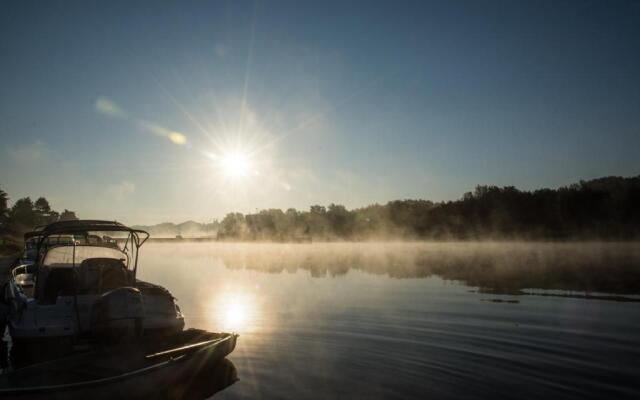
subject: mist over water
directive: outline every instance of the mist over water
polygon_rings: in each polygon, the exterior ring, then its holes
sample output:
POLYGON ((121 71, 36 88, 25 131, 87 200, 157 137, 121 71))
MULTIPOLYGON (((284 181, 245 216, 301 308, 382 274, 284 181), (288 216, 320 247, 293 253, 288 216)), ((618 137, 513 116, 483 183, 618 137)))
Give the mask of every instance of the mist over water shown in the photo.
POLYGON ((640 246, 635 243, 418 243, 335 243, 325 244, 173 243, 152 243, 142 249, 139 277, 166 286, 177 298, 189 327, 240 332, 238 347, 230 357, 241 381, 217 395, 221 398, 326 398, 330 397, 373 398, 638 398, 640 394, 640 332, 640 289, 640 246))

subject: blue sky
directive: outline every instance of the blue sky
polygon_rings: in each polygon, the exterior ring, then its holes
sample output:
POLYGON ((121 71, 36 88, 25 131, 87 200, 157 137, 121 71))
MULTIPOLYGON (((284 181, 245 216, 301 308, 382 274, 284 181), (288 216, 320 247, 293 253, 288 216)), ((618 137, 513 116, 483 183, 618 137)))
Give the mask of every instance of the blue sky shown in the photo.
POLYGON ((117 219, 127 223, 152 223, 192 219, 205 221, 235 210, 245 212, 268 207, 307 209, 310 205, 334 202, 354 207, 401 198, 455 199, 478 184, 514 185, 524 189, 559 186, 604 175, 637 175, 640 168, 640 1, 568 1, 316 2, 162 2, 122 1, 100 2, 0 2, 0 187, 15 198, 46 196, 56 209, 75 209, 81 217, 117 219), (228 160, 240 157, 240 165, 228 165, 228 160))

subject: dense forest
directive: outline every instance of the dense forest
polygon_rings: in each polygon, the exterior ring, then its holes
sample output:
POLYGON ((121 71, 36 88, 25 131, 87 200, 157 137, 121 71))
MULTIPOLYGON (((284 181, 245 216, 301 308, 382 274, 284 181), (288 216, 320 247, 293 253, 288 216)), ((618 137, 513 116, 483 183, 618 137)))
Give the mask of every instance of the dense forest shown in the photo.
POLYGON ((0 252, 11 252, 22 247, 21 241, 23 233, 33 229, 34 227, 48 224, 53 222, 78 219, 73 211, 66 210, 59 212, 52 210, 48 201, 43 197, 38 198, 35 202, 29 197, 21 198, 15 201, 13 206, 9 207, 9 198, 6 192, 0 189, 0 252))
POLYGON ((478 186, 458 200, 438 203, 426 200, 395 200, 382 205, 376 204, 348 211, 344 206, 332 204, 327 207, 315 205, 308 211, 269 209, 252 214, 230 213, 220 223, 218 238, 236 240, 269 240, 286 241, 396 239, 554 239, 627 239, 640 237, 640 176, 627 178, 609 177, 585 181, 556 189, 541 189, 533 191, 521 191, 514 187, 478 186))
MULTIPOLYGON (((514 187, 478 186, 455 201, 437 202, 426 200, 398 200, 351 210, 336 204, 311 206, 308 211, 269 209, 250 214, 228 213, 221 222, 202 224, 191 221, 180 224, 167 223, 146 227, 155 236, 216 236, 222 240, 315 241, 347 240, 422 239, 449 240, 503 239, 596 239, 619 240, 640 238, 640 175, 633 177, 608 177, 585 181, 556 189, 541 189, 533 191, 522 191, 514 187)), ((9 208, 7 192, 0 190, 0 243, 11 241, 18 242, 22 233, 36 226, 62 220, 77 219, 75 213, 66 209, 60 213, 52 210, 47 200, 41 196, 34 202, 28 197, 19 199, 9 208)))

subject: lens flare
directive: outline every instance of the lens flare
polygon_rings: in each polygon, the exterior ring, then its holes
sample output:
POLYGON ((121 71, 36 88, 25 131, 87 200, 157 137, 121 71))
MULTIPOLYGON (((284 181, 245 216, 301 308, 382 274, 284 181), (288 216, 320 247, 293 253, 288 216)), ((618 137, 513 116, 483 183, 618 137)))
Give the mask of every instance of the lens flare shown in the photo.
POLYGON ((179 132, 170 132, 168 135, 169 140, 176 144, 181 145, 182 145, 186 144, 187 140, 186 136, 179 132))
POLYGON ((116 103, 109 99, 105 97, 99 97, 96 101, 95 105, 96 111, 105 115, 118 118, 125 118, 126 114, 116 103))

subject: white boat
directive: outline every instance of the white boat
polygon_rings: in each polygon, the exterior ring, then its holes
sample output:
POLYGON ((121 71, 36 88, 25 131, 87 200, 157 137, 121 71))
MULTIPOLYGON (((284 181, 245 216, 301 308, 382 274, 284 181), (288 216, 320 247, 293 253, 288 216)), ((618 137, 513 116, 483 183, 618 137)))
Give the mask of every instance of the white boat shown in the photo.
POLYGON ((21 264, 11 270, 12 279, 21 289, 24 294, 28 297, 32 297, 35 283, 35 277, 32 271, 33 265, 31 264, 21 264))
POLYGON ((5 299, 9 304, 8 326, 12 342, 11 361, 14 368, 66 356, 107 344, 119 344, 174 336, 184 329, 184 318, 171 293, 163 287, 138 280, 136 276, 139 250, 149 236, 147 232, 127 227, 117 222, 90 220, 55 222, 39 230, 35 247, 36 261, 27 274, 27 269, 15 271, 6 287, 5 299), (32 293, 25 290, 25 283, 34 285, 32 293), (74 239, 50 241, 51 237, 74 239))
POLYGON ((38 257, 37 256, 38 251, 41 253, 51 246, 56 246, 64 244, 72 244, 75 240, 73 235, 53 235, 49 236, 40 244, 41 232, 45 226, 38 226, 34 230, 24 234, 24 248, 21 255, 11 269, 11 274, 14 281, 28 297, 32 297, 35 281, 34 267, 38 257))

